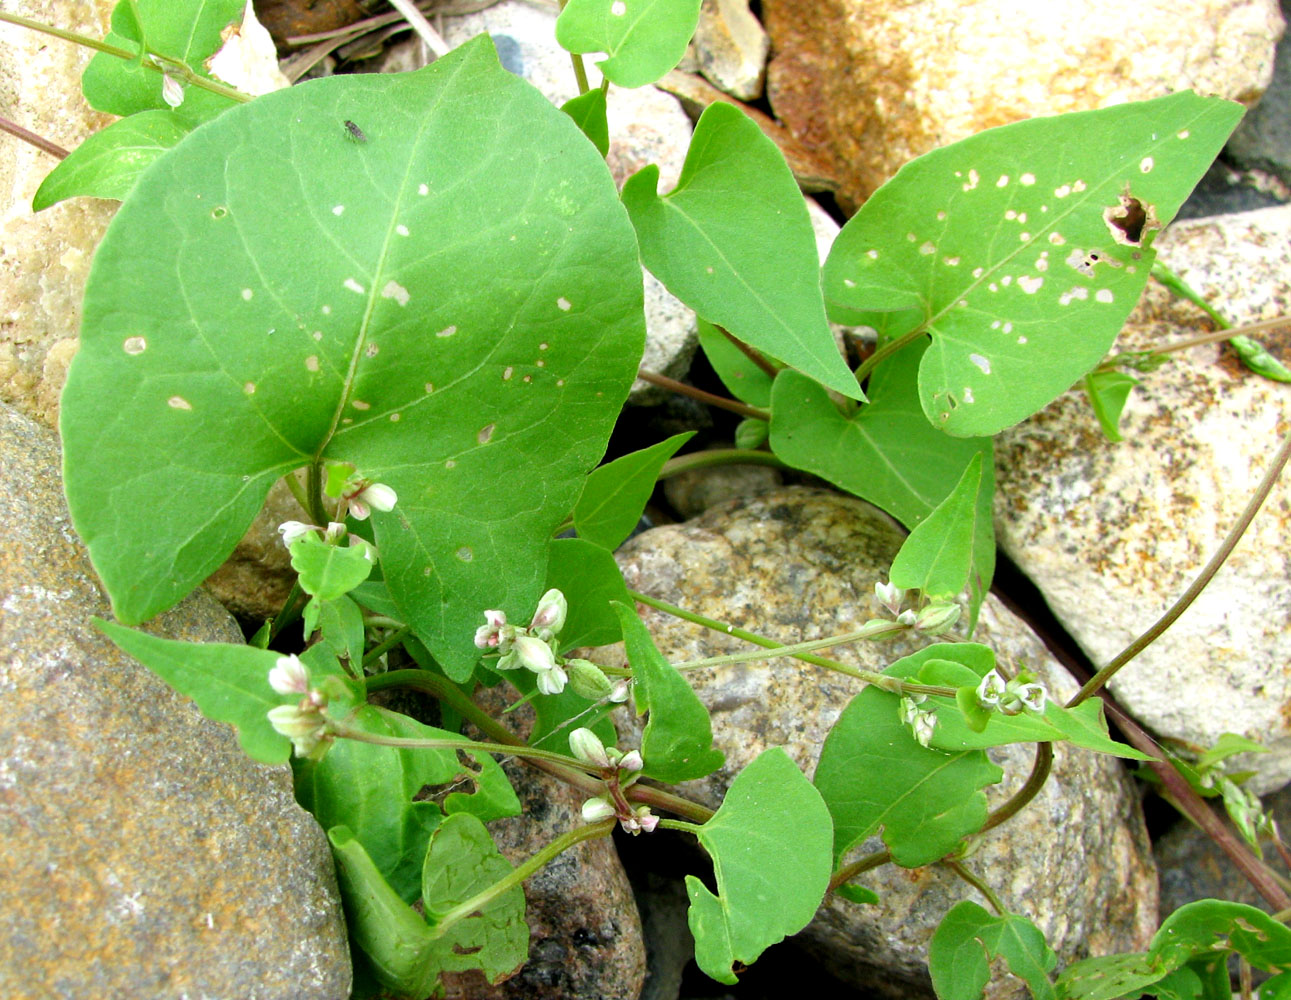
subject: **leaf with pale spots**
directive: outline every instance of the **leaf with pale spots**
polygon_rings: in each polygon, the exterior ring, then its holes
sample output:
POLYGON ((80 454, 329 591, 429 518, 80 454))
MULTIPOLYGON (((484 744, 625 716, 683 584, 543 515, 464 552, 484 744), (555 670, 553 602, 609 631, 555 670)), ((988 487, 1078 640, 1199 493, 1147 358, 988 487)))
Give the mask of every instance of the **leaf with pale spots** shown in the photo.
POLYGON ((570 53, 605 53, 609 56, 595 65, 609 81, 626 88, 642 87, 660 79, 680 62, 698 23, 701 0, 570 0, 563 7, 556 26, 556 40, 570 53))
POLYGON ((661 197, 657 191, 659 168, 652 163, 628 179, 621 194, 640 239, 642 262, 674 295, 710 323, 720 325, 744 343, 799 370, 841 394, 857 400, 865 398, 838 349, 826 318, 819 280, 819 255, 810 219, 801 193, 781 153, 756 124, 733 105, 719 102, 709 106, 699 119, 676 188, 661 197))
POLYGON ((688 922, 695 939, 695 961, 707 975, 725 984, 737 983, 733 963, 751 964, 767 947, 800 930, 813 918, 827 889, 832 868, 830 815, 820 795, 780 746, 763 751, 735 777, 717 813, 695 832, 713 861, 718 892, 715 896, 692 874, 685 878, 690 904, 688 922))
POLYGON ((991 435, 1029 416, 1072 385, 1104 356, 1145 286, 1155 254, 1151 245, 1157 229, 1169 221, 1217 154, 1243 113, 1238 104, 1185 92, 1155 100, 1020 122, 990 130, 915 159, 878 190, 843 228, 823 270, 825 292, 833 319, 844 322, 860 313, 899 312, 905 319, 891 334, 932 334, 919 374, 919 398, 930 422, 956 436, 991 435))
POLYGON ((275 479, 314 460, 351 464, 359 475, 394 488, 397 507, 371 516, 386 586, 399 611, 453 678, 468 677, 479 654, 471 640, 484 608, 502 608, 516 621, 531 613, 543 588, 548 540, 577 500, 587 470, 598 461, 636 372, 644 337, 640 271, 634 236, 604 162, 569 118, 500 66, 488 39, 481 37, 416 74, 336 76, 276 92, 234 109, 195 132, 150 167, 117 214, 97 253, 85 297, 80 351, 69 374, 61 415, 70 509, 122 621, 143 621, 174 603, 221 564, 250 525, 275 479), (343 122, 358 123, 369 141, 355 143, 343 122))

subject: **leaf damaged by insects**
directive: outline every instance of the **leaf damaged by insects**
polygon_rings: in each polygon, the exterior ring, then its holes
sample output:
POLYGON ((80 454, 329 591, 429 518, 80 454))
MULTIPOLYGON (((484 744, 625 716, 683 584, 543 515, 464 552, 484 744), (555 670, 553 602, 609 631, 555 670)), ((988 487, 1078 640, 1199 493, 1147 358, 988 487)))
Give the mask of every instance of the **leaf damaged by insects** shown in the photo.
POLYGON ((1103 219, 1112 238, 1119 244, 1134 247, 1143 247, 1145 237, 1151 237, 1162 228, 1156 214, 1155 206, 1143 202, 1131 194, 1128 182, 1118 197, 1118 205, 1106 208, 1103 213, 1103 219))

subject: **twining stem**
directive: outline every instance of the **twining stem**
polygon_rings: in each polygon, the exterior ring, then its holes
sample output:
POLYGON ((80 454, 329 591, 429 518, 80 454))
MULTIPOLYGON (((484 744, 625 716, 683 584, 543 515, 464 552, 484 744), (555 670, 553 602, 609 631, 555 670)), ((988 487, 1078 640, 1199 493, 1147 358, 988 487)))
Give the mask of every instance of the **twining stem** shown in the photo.
POLYGON ((1160 636, 1178 619, 1210 582, 1236 546, 1270 492, 1291 454, 1291 433, 1287 434, 1274 457, 1261 482, 1240 516, 1211 559, 1184 593, 1154 624, 1128 646, 1109 663, 1094 674, 1065 707, 1073 708, 1105 686, 1110 678, 1160 636))
POLYGON ((925 326, 921 326, 880 346, 854 370, 858 383, 862 383, 880 363, 926 333, 925 326))
POLYGON ((1007 909, 997 895, 987 883, 956 860, 947 860, 942 863, 964 881, 979 891, 988 901, 997 916, 1002 916, 1006 913, 1007 909))
POLYGON ((629 589, 628 593, 636 601, 692 623, 750 642, 772 652, 753 651, 710 658, 673 665, 678 670, 700 669, 709 666, 765 659, 786 655, 872 684, 886 691, 899 694, 927 694, 954 698, 956 689, 942 686, 918 684, 877 672, 853 667, 836 660, 811 655, 811 650, 910 631, 909 627, 896 622, 876 621, 854 632, 790 646, 706 617, 669 603, 629 589))
POLYGON ((882 850, 865 856, 838 869, 831 877, 828 891, 833 891, 850 881, 858 875, 891 862, 892 856, 890 850, 882 850))
POLYGON ((61 160, 69 156, 69 151, 47 139, 21 126, 7 118, 0 116, 0 129, 61 160))
POLYGON ((689 453, 669 459, 663 466, 657 477, 660 481, 690 471, 706 468, 740 464, 765 466, 786 470, 792 468, 770 452, 732 448, 703 450, 689 453))
POLYGON ((533 749, 525 746, 479 742, 461 738, 410 738, 386 736, 367 732, 347 726, 343 723, 331 722, 328 732, 337 737, 375 745, 412 749, 446 749, 505 754, 530 759, 560 764, 567 767, 586 767, 597 770, 590 765, 585 765, 571 757, 552 752, 533 749))
POLYGON ((379 657, 393 648, 401 644, 411 631, 411 626, 403 625, 380 643, 363 655, 363 662, 365 666, 376 661, 379 657))
POLYGON ((646 382, 719 408, 724 409, 746 418, 769 421, 771 412, 713 394, 659 374, 641 368, 636 376, 646 382))
POLYGON ((691 833, 698 836, 703 826, 684 821, 665 819, 661 819, 658 824, 659 828, 671 829, 691 833))
POLYGON ((1145 355, 1152 357, 1166 355, 1205 345, 1266 332, 1291 325, 1291 316, 1281 316, 1273 319, 1237 326, 1227 327, 1178 341, 1146 351, 1129 351, 1113 356, 1099 366, 1102 369, 1118 366, 1119 359, 1145 355))
POLYGON ((321 527, 326 527, 331 520, 324 507, 322 498, 324 473, 322 461, 317 459, 309 463, 307 474, 306 493, 306 508, 313 522, 321 527))
POLYGON ((1036 743, 1036 751, 1031 771, 1026 782, 1001 806, 989 814, 985 823, 979 832, 983 833, 1000 825, 1015 815, 1037 795, 1050 775, 1054 754, 1051 742, 1036 743))
MULTIPOLYGON (((168 72, 183 79, 186 83, 241 103, 249 102, 253 97, 206 77, 200 76, 181 60, 151 50, 145 47, 141 63, 145 68, 158 72, 168 72), (157 60, 166 65, 159 65, 153 60, 157 60)), ((7 22, 71 42, 129 61, 140 60, 140 52, 121 48, 79 33, 58 28, 33 19, 0 11, 0 22, 7 22)))
POLYGON ((613 817, 596 823, 571 830, 552 841, 506 876, 479 893, 438 916, 434 926, 435 936, 442 936, 452 925, 485 907, 489 902, 521 884, 561 853, 581 842, 610 835, 616 821, 613 817))

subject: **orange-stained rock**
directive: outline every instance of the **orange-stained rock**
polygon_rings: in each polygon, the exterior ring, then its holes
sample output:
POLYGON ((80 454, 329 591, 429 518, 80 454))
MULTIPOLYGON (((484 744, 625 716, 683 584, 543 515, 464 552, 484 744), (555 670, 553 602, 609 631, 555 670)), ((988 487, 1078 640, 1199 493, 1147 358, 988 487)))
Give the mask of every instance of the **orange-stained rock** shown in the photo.
POLYGON ((1118 0, 805 0, 763 0, 763 20, 773 44, 766 91, 776 114, 806 146, 833 163, 843 206, 850 212, 909 159, 988 128, 1029 117, 1102 107, 1190 88, 1253 104, 1271 80, 1274 47, 1283 30, 1277 0, 1144 0, 1130 5, 1118 0))
MULTIPOLYGON (((53 435, 10 408, 0 406, 0 518, 6 537, 0 553, 0 879, 6 904, 0 909, 0 997, 69 1000, 174 1000, 179 997, 256 997, 260 1000, 340 1000, 350 993, 350 962, 331 854, 322 830, 294 801, 289 768, 258 765, 243 755, 229 726, 211 722, 151 673, 115 648, 91 623, 92 614, 110 618, 109 607, 69 521, 61 490, 59 450, 53 435)), ((154 633, 194 641, 241 642, 239 630, 219 604, 200 592, 148 626, 154 633)))

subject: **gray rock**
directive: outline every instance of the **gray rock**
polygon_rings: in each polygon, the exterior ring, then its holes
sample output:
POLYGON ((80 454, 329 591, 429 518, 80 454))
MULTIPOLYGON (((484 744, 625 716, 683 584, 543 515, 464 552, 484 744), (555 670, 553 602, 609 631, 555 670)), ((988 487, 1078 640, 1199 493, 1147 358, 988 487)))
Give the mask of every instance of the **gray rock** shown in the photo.
MULTIPOLYGON (((1083 395, 1074 390, 997 439, 997 535, 1003 549, 1038 586, 1054 613, 1097 665, 1106 663, 1156 620, 1190 584, 1245 507, 1285 432, 1291 385, 1270 382, 1244 369, 1227 348, 1211 345, 1171 356, 1176 360, 1142 377, 1125 410, 1122 444, 1106 443, 1083 395)), ((1181 619, 1111 681, 1113 694, 1139 721, 1158 733, 1209 746, 1224 732, 1237 732, 1274 750, 1234 762, 1259 773, 1252 787, 1265 792, 1291 781, 1291 676, 1279 666, 1291 660, 1291 591, 1287 579, 1286 540, 1291 534, 1291 481, 1284 475, 1224 568, 1181 619)), ((1234 322, 1247 323, 1283 315, 1291 292, 1291 206, 1176 225, 1157 244, 1163 260, 1234 322)), ((1152 283, 1117 345, 1122 350, 1141 350, 1195 336, 1211 328, 1201 312, 1152 283)), ((1286 330, 1263 340, 1285 360, 1291 360, 1286 330)))
MULTIPOLYGON (((900 545, 902 533, 887 517, 861 501, 820 490, 786 487, 751 500, 732 501, 686 524, 658 528, 636 537, 619 550, 619 562, 630 587, 710 617, 789 643, 853 630, 878 613, 872 592, 900 545)), ((1053 776, 1036 800, 1012 820, 985 837, 968 863, 1010 906, 1034 918, 1063 960, 1143 947, 1156 925, 1156 877, 1136 794, 1118 761, 1058 746, 1053 776)), ((715 807, 736 773, 768 746, 782 746, 809 776, 829 728, 861 685, 843 676, 782 659, 698 670, 687 675, 712 714, 716 746, 728 755, 724 767, 707 778, 682 785, 681 792, 715 807)), ((859 985, 901 997, 930 996, 925 947, 937 923, 951 904, 978 895, 939 867, 909 871, 886 865, 860 879, 880 893, 881 906, 859 906, 833 898, 801 935, 831 973, 859 985)), ((993 647, 1004 662, 1036 669, 1057 697, 1074 693, 1076 686, 1026 627, 991 597, 984 606, 975 640, 993 647)), ((645 610, 644 617, 666 659, 679 662, 746 648, 740 641, 645 610)), ((855 666, 879 670, 918 647, 903 640, 837 648, 833 655, 855 666)), ((1006 769, 1006 780, 987 792, 997 806, 1026 780, 1034 750, 1012 746, 992 755, 1006 769)), ((1002 977, 993 981, 992 998, 1022 996, 1017 983, 1002 977)), ((623 664, 622 647, 605 647, 596 657, 611 666, 623 664)), ((630 734, 619 745, 634 745, 630 734)))
POLYGON ((768 466, 748 465, 723 465, 710 468, 692 469, 664 480, 665 497, 682 518, 696 517, 713 506, 734 499, 748 499, 775 489, 781 485, 783 477, 779 470, 768 466))
POLYGON ((698 68, 709 81, 728 94, 746 101, 756 100, 762 95, 769 41, 759 22, 749 11, 748 0, 704 0, 693 41, 698 68))
MULTIPOLYGON (((1236 163, 1244 167, 1265 170, 1275 175, 1285 184, 1291 184, 1291 33, 1284 35, 1276 50, 1273 77, 1259 104, 1248 113, 1229 141, 1225 151, 1236 163)), ((1283 17, 1288 17, 1289 4, 1283 1, 1283 17)))
MULTIPOLYGON (((336 1000, 348 996, 351 967, 330 850, 321 829, 293 800, 290 768, 258 765, 244 756, 230 727, 204 719, 194 706, 120 651, 91 625, 90 617, 111 615, 82 546, 72 531, 61 491, 59 448, 52 434, 8 407, 0 407, 0 513, 8 541, 0 550, 0 688, 6 708, 0 721, 0 880, 9 903, 0 919, 0 996, 138 1000, 175 1000, 187 996, 336 1000)), ((242 641, 237 626, 211 598, 200 592, 147 627, 151 632, 192 641, 242 641)))
MULTIPOLYGON (((454 47, 482 33, 489 33, 508 67, 536 87, 558 107, 578 94, 569 55, 555 43, 556 8, 536 7, 519 0, 504 0, 482 11, 444 19, 443 38, 454 47)), ((611 86, 608 97, 610 144, 607 162, 618 186, 648 163, 659 164, 659 188, 665 192, 676 185, 688 146, 692 125, 677 99, 650 86, 627 90, 611 86)), ((688 368, 697 344, 695 315, 650 274, 645 272, 647 342, 642 367, 658 373, 680 378, 688 368)), ((661 391, 638 379, 628 401, 645 406, 659 401, 661 391)), ((600 84, 600 75, 590 59, 584 60, 592 87, 600 84)))

